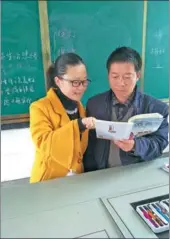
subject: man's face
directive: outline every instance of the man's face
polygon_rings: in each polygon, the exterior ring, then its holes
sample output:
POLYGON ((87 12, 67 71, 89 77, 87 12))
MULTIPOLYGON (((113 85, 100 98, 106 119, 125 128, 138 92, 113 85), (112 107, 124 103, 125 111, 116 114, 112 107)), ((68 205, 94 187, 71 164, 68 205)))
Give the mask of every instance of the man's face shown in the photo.
POLYGON ((128 97, 133 91, 136 85, 136 83, 140 77, 140 72, 136 72, 134 67, 133 63, 120 62, 116 62, 111 64, 110 69, 108 75, 110 86, 115 95, 119 97, 128 97))

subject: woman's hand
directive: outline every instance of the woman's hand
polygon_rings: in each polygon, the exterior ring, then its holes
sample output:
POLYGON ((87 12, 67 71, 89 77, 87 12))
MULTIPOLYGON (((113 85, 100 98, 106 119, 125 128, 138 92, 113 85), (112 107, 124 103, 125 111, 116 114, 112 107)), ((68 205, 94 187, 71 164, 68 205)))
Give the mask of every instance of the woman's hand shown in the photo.
POLYGON ((82 121, 83 125, 88 129, 94 129, 95 127, 95 118, 93 117, 86 117, 88 118, 83 118, 82 121))

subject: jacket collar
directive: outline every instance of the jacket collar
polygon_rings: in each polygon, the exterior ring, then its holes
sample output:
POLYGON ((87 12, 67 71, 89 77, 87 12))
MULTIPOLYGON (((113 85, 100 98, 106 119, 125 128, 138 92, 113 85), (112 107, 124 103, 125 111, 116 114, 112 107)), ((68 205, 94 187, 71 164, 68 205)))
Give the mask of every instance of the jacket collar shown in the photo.
MULTIPOLYGON (((141 91, 140 91, 138 86, 136 85, 134 93, 133 101, 132 102, 132 106, 133 104, 136 110, 136 114, 140 114, 140 112, 142 101, 142 95, 141 91)), ((109 110, 111 110, 111 106, 113 94, 112 90, 110 89, 111 90, 107 91, 106 100, 106 102, 109 102, 110 107, 109 110)), ((107 104, 109 103, 105 103, 107 104)))
MULTIPOLYGON (((132 103, 137 106, 139 102, 139 100, 141 96, 142 93, 141 92, 139 89, 139 88, 136 84, 135 90, 134 88, 133 99, 132 103)), ((108 92, 109 98, 111 99, 113 95, 114 94, 112 90, 110 89, 108 92)))
MULTIPOLYGON (((51 103, 52 106, 54 110, 57 114, 63 115, 67 114, 65 109, 56 93, 55 94, 55 90, 53 88, 49 88, 51 89, 47 92, 47 97, 51 103)), ((81 117, 85 117, 85 111, 83 106, 79 101, 78 103, 78 108, 80 116, 81 117)))
POLYGON ((112 93, 112 105, 114 106, 118 104, 121 104, 127 106, 127 107, 131 105, 134 99, 135 92, 135 88, 133 92, 134 93, 132 93, 125 103, 120 103, 116 97, 114 93, 112 93))

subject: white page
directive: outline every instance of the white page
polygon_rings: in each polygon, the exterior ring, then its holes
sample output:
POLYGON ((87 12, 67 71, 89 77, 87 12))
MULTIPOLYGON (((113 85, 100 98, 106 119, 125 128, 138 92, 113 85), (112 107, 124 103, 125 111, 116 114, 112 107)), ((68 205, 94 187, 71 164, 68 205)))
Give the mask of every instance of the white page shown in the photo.
POLYGON ((98 138, 108 139, 112 140, 114 139, 116 140, 129 139, 130 135, 132 131, 133 125, 133 123, 122 122, 104 121, 100 120, 96 120, 95 122, 96 130, 96 134, 98 138))

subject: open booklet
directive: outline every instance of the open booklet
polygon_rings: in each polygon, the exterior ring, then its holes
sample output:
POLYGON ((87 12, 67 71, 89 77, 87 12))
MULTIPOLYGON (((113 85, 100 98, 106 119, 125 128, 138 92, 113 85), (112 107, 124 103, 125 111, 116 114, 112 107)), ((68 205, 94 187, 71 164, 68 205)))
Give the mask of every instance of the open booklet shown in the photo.
POLYGON ((129 122, 115 122, 111 121, 95 120, 95 125, 97 138, 100 138, 112 140, 117 140, 130 139, 134 137, 139 137, 145 135, 150 134, 158 130, 163 120, 163 116, 161 114, 157 113, 152 113, 148 114, 144 114, 136 115, 132 117, 127 121, 129 122))

